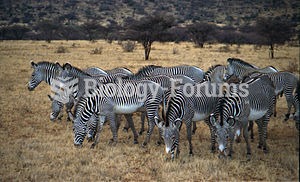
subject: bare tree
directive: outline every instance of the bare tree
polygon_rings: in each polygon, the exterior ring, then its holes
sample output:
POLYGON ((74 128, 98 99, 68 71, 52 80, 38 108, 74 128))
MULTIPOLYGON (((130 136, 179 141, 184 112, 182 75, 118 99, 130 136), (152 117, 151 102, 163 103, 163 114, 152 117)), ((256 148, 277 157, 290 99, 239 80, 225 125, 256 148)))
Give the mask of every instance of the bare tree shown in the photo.
POLYGON ((143 44, 145 55, 145 60, 149 60, 150 50, 151 52, 151 46, 154 41, 159 41, 164 40, 164 37, 167 33, 167 29, 171 28, 173 26, 174 22, 174 18, 170 16, 168 16, 161 14, 157 14, 159 15, 145 17, 138 21, 130 21, 131 23, 130 25, 126 25, 128 26, 128 30, 125 34, 126 39, 128 39, 135 40, 143 44))
POLYGON ((256 22, 256 27, 257 33, 264 37, 265 39, 264 45, 265 44, 270 46, 269 51, 269 56, 272 60, 274 57, 274 44, 284 44, 285 42, 286 41, 290 39, 292 35, 292 24, 288 22, 280 20, 281 19, 275 18, 259 18, 256 22))
POLYGON ((21 24, 14 24, 8 27, 8 31, 12 33, 11 34, 15 37, 13 38, 17 40, 22 40, 25 34, 30 31, 29 27, 27 25, 21 24))
POLYGON ((216 28, 216 26, 208 23, 195 23, 193 24, 192 24, 187 27, 188 31, 190 34, 192 40, 195 44, 201 48, 205 47, 204 46, 204 43, 208 41, 209 37, 214 35, 216 28))
POLYGON ((42 37, 46 40, 46 42, 50 43, 55 37, 60 26, 60 24, 54 21, 50 20, 44 20, 40 22, 39 22, 36 27, 37 27, 37 30, 41 33, 42 37))
MULTIPOLYGON (((101 35, 105 34, 106 36, 107 32, 107 31, 105 27, 101 26, 98 22, 94 21, 87 21, 89 22, 85 22, 81 27, 84 33, 86 33, 88 37, 89 41, 92 41, 96 39, 98 35, 103 34, 101 35)), ((105 37, 104 35, 103 37, 105 37)))

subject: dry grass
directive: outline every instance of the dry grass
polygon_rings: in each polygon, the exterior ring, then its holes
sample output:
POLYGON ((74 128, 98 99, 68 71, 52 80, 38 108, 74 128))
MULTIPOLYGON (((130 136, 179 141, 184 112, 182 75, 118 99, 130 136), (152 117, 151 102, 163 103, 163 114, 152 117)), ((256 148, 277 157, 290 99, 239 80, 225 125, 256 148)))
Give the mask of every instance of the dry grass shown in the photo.
MULTIPOLYGON (((90 180, 95 181, 139 181, 152 180, 156 181, 201 180, 264 180, 273 181, 282 180, 295 181, 299 179, 299 153, 295 150, 298 145, 297 132, 292 121, 282 123, 286 109, 285 101, 282 97, 277 105, 278 111, 278 118, 271 118, 269 126, 269 135, 268 142, 270 149, 270 154, 265 154, 256 148, 257 140, 252 144, 253 155, 251 162, 245 162, 245 142, 234 145, 235 153, 232 160, 219 160, 216 154, 209 153, 209 131, 206 125, 202 122, 197 123, 198 129, 193 137, 194 151, 194 157, 188 156, 188 145, 186 137, 185 127, 181 132, 181 150, 180 157, 173 162, 165 161, 164 147, 154 145, 158 135, 156 129, 152 136, 150 144, 145 148, 133 144, 132 134, 119 131, 119 143, 114 147, 107 145, 112 133, 106 124, 101 137, 101 141, 95 150, 88 149, 90 144, 84 143, 83 149, 76 149, 73 145, 73 138, 72 125, 63 118, 62 122, 49 122, 49 115, 50 104, 46 95, 50 92, 49 86, 43 83, 33 92, 28 92, 26 84, 32 72, 29 61, 57 61, 61 63, 68 62, 82 68, 90 66, 98 66, 104 69, 110 69, 116 67, 126 67, 134 71, 147 64, 152 64, 166 66, 186 64, 199 66, 205 70, 213 64, 225 64, 228 57, 237 57, 260 66, 273 65, 280 70, 284 70, 293 62, 299 66, 299 49, 292 47, 279 47, 275 54, 278 58, 272 60, 268 59, 268 50, 266 46, 254 51, 253 46, 244 45, 239 48, 240 54, 233 52, 221 52, 217 51, 224 45, 212 45, 208 48, 196 49, 189 43, 176 44, 176 48, 180 50, 180 54, 173 54, 174 43, 154 43, 150 61, 144 61, 142 46, 136 44, 136 49, 131 53, 127 53, 115 42, 109 44, 104 41, 99 41, 92 43, 85 41, 54 41, 50 44, 36 41, 2 41, 0 45, 0 86, 1 90, 0 99, 0 164, 0 181, 47 181, 51 180, 84 181, 90 180), (69 52, 62 54, 54 53, 60 45, 68 48, 69 52), (88 53, 95 47, 103 47, 103 54, 92 54, 88 53)), ((139 130, 139 115, 134 115, 137 128, 139 130)), ((144 136, 140 136, 139 141, 143 141, 144 136)))

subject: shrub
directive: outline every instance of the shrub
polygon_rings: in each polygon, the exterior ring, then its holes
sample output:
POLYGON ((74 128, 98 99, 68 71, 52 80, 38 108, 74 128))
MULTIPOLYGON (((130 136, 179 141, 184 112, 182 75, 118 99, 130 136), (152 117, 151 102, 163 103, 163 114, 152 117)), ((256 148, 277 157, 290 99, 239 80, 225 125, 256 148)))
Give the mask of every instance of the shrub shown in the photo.
POLYGON ((90 54, 102 54, 102 52, 103 48, 101 47, 97 47, 99 48, 96 48, 92 50, 91 50, 90 54))
POLYGON ((125 52, 133 52, 133 50, 134 50, 136 45, 134 41, 127 41, 124 43, 123 41, 122 46, 122 47, 125 52))
POLYGON ((58 53, 65 53, 69 52, 67 48, 63 46, 59 46, 55 52, 58 53))
POLYGON ((299 65, 297 65, 297 63, 293 61, 289 62, 289 65, 287 67, 287 71, 294 73, 298 73, 299 72, 298 68, 299 70, 299 65))

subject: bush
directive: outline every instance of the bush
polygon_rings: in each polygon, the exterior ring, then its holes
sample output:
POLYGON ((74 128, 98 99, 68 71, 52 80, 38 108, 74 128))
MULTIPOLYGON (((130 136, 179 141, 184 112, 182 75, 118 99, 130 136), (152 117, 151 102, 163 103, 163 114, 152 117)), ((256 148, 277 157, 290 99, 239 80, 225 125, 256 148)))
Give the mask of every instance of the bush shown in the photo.
POLYGON ((55 52, 58 53, 65 53, 69 52, 67 48, 63 46, 59 46, 55 52))
POLYGON ((122 47, 125 52, 133 52, 133 50, 134 50, 136 45, 134 41, 127 41, 124 43, 122 43, 122 47))
POLYGON ((90 54, 102 54, 102 52, 103 48, 101 47, 97 48, 96 48, 92 50, 91 50, 90 54))
POLYGON ((287 71, 294 73, 298 73, 299 72, 298 68, 299 70, 299 67, 296 62, 293 61, 288 63, 290 64, 287 66, 287 71))

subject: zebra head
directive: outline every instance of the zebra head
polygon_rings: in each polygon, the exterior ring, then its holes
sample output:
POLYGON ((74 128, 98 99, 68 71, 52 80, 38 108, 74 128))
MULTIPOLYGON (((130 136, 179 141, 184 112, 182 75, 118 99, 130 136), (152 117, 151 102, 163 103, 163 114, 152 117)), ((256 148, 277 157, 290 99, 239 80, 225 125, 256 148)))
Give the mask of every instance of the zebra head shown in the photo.
POLYGON ((82 144, 87 133, 87 127, 80 119, 80 117, 76 117, 78 118, 74 118, 73 122, 74 122, 73 126, 74 138, 74 146, 80 148, 82 147, 82 144))
POLYGON ((35 64, 32 60, 31 63, 31 67, 34 69, 32 73, 30 81, 28 83, 28 89, 29 91, 33 91, 35 87, 36 87, 43 81, 44 77, 41 68, 40 70, 40 66, 36 63, 35 64))
POLYGON ((211 114, 209 118, 209 120, 212 126, 214 127, 215 131, 216 143, 217 141, 219 151, 220 153, 221 154, 226 156, 228 153, 227 148, 229 140, 233 140, 234 136, 234 133, 232 132, 235 121, 234 119, 230 117, 227 121, 223 121, 223 125, 221 126, 220 122, 219 122, 214 114, 211 114), (230 119, 233 122, 229 122, 230 119))
POLYGON ((162 133, 162 138, 163 138, 165 143, 165 147, 166 153, 171 153, 171 158, 174 159, 175 148, 176 149, 178 149, 179 137, 179 129, 181 125, 182 121, 179 118, 174 121, 176 122, 170 122, 168 126, 164 125, 163 122, 158 123, 158 118, 155 118, 155 120, 156 124, 161 131, 162 133))
POLYGON ((52 121, 56 120, 63 107, 63 103, 61 102, 60 102, 49 95, 48 96, 51 102, 51 106, 52 112, 50 114, 50 120, 52 121))
POLYGON ((31 62, 31 67, 34 69, 32 73, 30 81, 28 83, 28 90, 31 91, 35 89, 42 81, 44 81, 50 85, 53 78, 57 78, 55 77, 59 74, 57 73, 62 70, 62 68, 58 62, 56 63, 44 62, 34 63, 32 60, 31 62))
POLYGON ((232 65, 230 64, 228 64, 225 69, 225 73, 223 75, 223 80, 226 81, 232 76, 233 76, 234 72, 234 69, 232 65))

